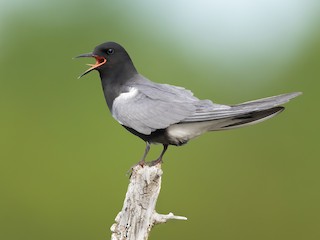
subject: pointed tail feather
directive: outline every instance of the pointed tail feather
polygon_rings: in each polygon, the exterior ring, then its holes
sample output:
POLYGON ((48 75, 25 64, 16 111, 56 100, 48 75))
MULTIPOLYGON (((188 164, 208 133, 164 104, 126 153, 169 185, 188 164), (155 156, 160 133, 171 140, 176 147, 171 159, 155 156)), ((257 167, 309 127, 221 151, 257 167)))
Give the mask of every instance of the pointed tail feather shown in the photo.
POLYGON ((271 118, 280 113, 285 109, 284 107, 280 106, 281 107, 276 107, 269 109, 261 111, 256 112, 252 112, 237 117, 226 119, 224 120, 226 121, 221 121, 218 125, 214 125, 211 131, 224 130, 230 129, 247 126, 259 123, 266 120, 271 118))
POLYGON ((260 99, 231 106, 214 104, 211 107, 203 108, 197 111, 192 115, 182 121, 183 122, 196 122, 216 120, 234 119, 240 116, 246 116, 254 112, 262 112, 266 110, 266 113, 270 109, 280 106, 285 103, 301 94, 299 91, 294 93, 284 94, 276 96, 260 99))
POLYGON ((283 94, 280 95, 269 97, 251 101, 246 102, 239 104, 231 106, 236 109, 236 108, 245 109, 249 109, 253 111, 256 110, 268 109, 273 107, 281 105, 302 94, 301 92, 295 92, 291 93, 283 94))
POLYGON ((187 142, 191 139, 196 137, 208 131, 214 131, 225 130, 247 126, 259 123, 273 117, 282 112, 285 108, 281 105, 287 102, 291 99, 300 95, 302 93, 296 92, 298 93, 290 93, 252 101, 232 106, 213 104, 207 108, 202 108, 191 116, 176 124, 169 126, 166 131, 169 137, 174 145, 180 145, 187 142))

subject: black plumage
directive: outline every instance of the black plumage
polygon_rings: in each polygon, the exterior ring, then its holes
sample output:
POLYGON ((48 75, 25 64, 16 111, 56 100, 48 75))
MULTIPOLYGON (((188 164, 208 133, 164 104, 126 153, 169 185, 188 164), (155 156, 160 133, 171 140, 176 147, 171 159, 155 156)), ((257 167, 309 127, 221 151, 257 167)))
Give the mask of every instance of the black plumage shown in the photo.
POLYGON ((190 140, 206 132, 230 129, 258 123, 274 116, 284 110, 283 104, 302 93, 297 92, 275 96, 230 106, 214 103, 210 100, 201 100, 195 97, 191 91, 183 88, 166 84, 154 83, 138 73, 130 57, 124 48, 115 42, 106 42, 96 47, 92 53, 83 54, 77 57, 94 57, 97 63, 91 66, 82 76, 93 70, 97 70, 100 75, 104 95, 108 106, 114 118, 130 132, 144 140, 147 144, 144 155, 139 164, 145 164, 145 158, 150 148, 150 143, 159 143, 163 144, 164 148, 159 158, 153 162, 154 164, 162 161, 162 157, 167 149, 168 145, 181 145, 186 143, 190 140))

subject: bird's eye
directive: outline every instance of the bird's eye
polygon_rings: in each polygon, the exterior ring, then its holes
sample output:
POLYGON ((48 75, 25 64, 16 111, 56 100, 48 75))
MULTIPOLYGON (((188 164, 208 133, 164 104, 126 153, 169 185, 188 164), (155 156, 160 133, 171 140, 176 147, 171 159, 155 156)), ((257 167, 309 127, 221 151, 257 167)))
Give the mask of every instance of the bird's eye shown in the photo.
POLYGON ((108 50, 107 48, 107 54, 110 55, 114 54, 114 52, 115 52, 113 48, 109 48, 108 50))

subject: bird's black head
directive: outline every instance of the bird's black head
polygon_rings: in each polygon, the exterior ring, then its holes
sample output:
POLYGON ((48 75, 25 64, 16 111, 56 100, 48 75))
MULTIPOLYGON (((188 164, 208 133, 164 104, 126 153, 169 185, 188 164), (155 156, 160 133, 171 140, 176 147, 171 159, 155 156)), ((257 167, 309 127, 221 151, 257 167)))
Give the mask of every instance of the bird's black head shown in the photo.
POLYGON ((133 65, 129 56, 125 49, 120 45, 118 43, 112 42, 106 42, 104 43, 99 45, 95 47, 94 51, 90 53, 82 54, 76 57, 76 58, 85 57, 92 57, 96 59, 96 63, 94 64, 86 64, 91 67, 83 73, 83 74, 79 76, 79 78, 85 75, 93 70, 98 70, 99 72, 106 71, 110 71, 118 68, 119 66, 128 64, 128 63, 133 65))

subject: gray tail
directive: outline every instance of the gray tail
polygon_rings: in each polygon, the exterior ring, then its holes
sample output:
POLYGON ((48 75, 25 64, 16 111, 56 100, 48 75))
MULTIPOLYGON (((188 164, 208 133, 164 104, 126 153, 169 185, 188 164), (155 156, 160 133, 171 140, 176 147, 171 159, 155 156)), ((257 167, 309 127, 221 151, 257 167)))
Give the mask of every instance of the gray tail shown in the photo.
POLYGON ((261 122, 270 118, 276 115, 284 110, 283 104, 287 103, 290 100, 300 95, 300 92, 293 92, 295 93, 290 93, 251 101, 231 106, 225 105, 214 104, 208 108, 202 108, 191 116, 183 120, 183 123, 194 123, 196 122, 201 123, 206 131, 213 131, 236 128, 249 125, 255 124, 261 122))
POLYGON ((260 111, 252 112, 232 118, 226 119, 219 124, 214 127, 213 131, 220 130, 225 130, 230 129, 247 126, 259 123, 266 120, 271 118, 282 112, 285 108, 282 106, 277 106, 279 107, 275 107, 268 109, 260 111))
POLYGON ((284 94, 276 96, 260 99, 243 103, 236 105, 231 106, 231 109, 226 109, 225 112, 229 111, 229 116, 223 119, 221 119, 217 125, 213 126, 211 130, 220 130, 236 128, 255 124, 264 121, 273 117, 283 111, 285 108, 281 105, 289 101, 289 100, 298 96, 302 93, 296 92, 294 93, 284 94))

